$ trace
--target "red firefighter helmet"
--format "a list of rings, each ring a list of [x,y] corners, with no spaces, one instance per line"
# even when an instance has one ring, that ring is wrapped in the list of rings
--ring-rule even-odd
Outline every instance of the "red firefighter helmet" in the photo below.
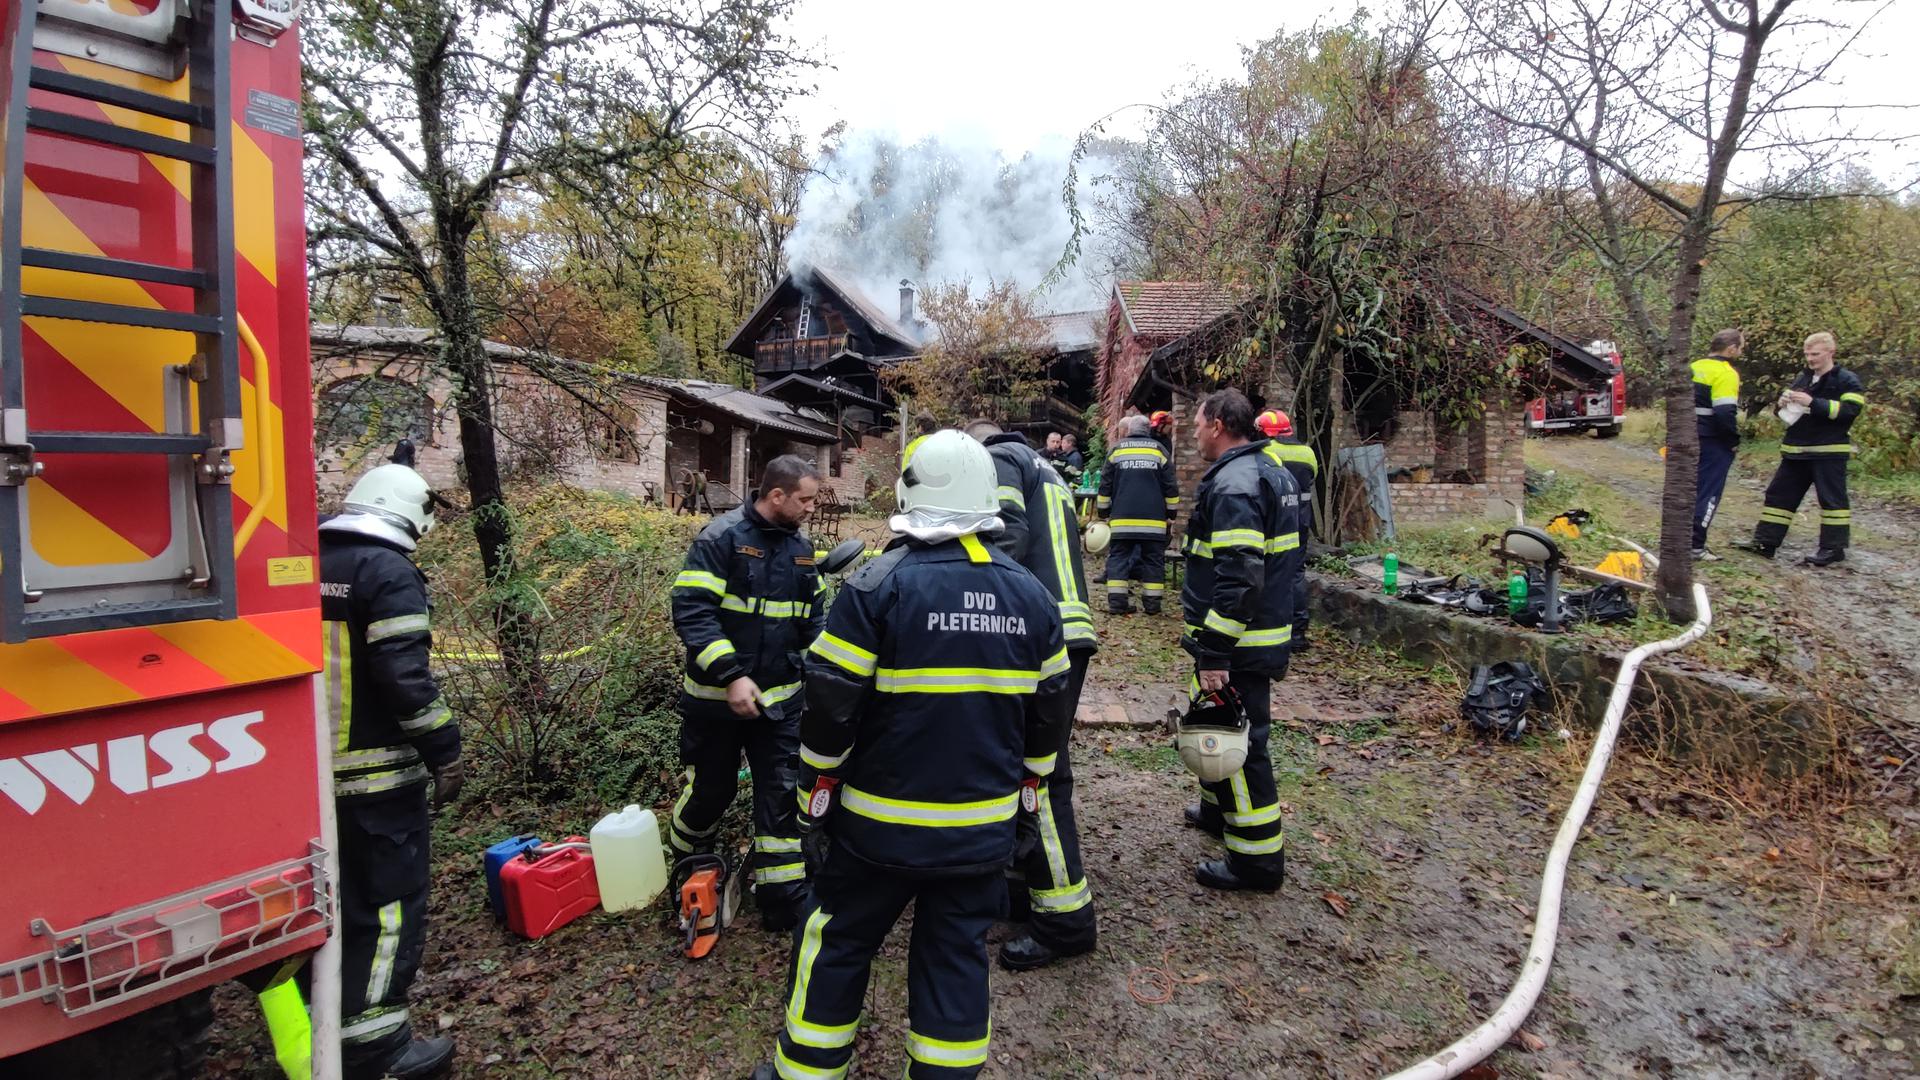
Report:
[[[1167,428],[1171,426],[1172,418],[1168,411],[1163,410],[1151,412],[1149,419],[1151,427],[1156,430]]]
[[[1284,412],[1276,409],[1263,412],[1256,419],[1256,426],[1269,438],[1290,437],[1293,433],[1293,425],[1289,416]]]

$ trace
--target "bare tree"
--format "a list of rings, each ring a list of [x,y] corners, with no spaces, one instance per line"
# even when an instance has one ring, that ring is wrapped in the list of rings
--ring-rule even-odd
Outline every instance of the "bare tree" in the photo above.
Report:
[[[957,425],[979,416],[1006,422],[1021,422],[1046,415],[1032,403],[1044,402],[1055,386],[1048,373],[1053,354],[1046,325],[1035,312],[1031,299],[1010,282],[989,282],[981,296],[974,296],[968,281],[936,285],[925,292],[920,313],[935,330],[920,357],[894,365],[883,374],[892,389],[912,402],[914,408],[939,423]]]
[[[1806,100],[1829,79],[1872,18],[1850,26],[1799,14],[1795,0],[1434,0],[1424,14],[1437,28],[1434,69],[1471,103],[1497,120],[1514,144],[1549,149],[1535,182],[1555,199],[1611,280],[1629,339],[1663,375],[1668,441],[1660,536],[1659,597],[1671,619],[1692,619],[1690,536],[1699,455],[1689,366],[1704,267],[1718,231],[1732,214],[1763,200],[1794,197],[1849,150],[1873,138],[1847,128],[1842,107]]]
[[[503,498],[474,246],[490,214],[507,193],[612,170],[630,175],[654,161],[666,169],[687,140],[708,131],[758,132],[788,94],[787,75],[805,61],[789,50],[774,27],[788,12],[792,0],[322,0],[309,20],[306,114],[312,172],[309,185],[312,240],[323,255],[350,258],[356,274],[403,279],[438,325],[442,363],[454,383],[462,452],[479,551],[490,582],[504,585],[515,573],[513,529]]]

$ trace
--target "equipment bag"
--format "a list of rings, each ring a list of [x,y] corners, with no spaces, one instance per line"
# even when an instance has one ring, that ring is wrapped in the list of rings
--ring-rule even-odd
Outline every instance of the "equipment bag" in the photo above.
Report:
[[[1510,741],[1519,739],[1527,727],[1533,705],[1545,695],[1546,687],[1532,667],[1523,661],[1504,661],[1489,665],[1476,666],[1461,705],[1462,715],[1476,732],[1488,735],[1497,734]]]

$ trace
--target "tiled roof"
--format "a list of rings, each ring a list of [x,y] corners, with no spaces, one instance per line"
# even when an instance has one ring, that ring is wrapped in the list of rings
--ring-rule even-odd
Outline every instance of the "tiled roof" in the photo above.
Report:
[[[1121,281],[1114,286],[1132,332],[1139,336],[1152,339],[1165,339],[1185,334],[1230,311],[1235,303],[1235,296],[1224,287],[1213,283],[1184,281],[1136,282]]]
[[[839,437],[832,420],[815,410],[797,407],[783,401],[750,392],[735,386],[698,380],[684,380],[642,376],[638,381],[663,389],[673,396],[717,409],[749,424],[774,428],[816,443],[833,442]]]

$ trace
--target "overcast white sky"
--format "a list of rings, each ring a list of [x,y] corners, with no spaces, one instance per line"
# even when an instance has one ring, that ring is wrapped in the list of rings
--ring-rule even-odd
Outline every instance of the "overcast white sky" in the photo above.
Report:
[[[801,0],[791,30],[802,43],[815,44],[836,69],[818,72],[819,94],[793,105],[791,112],[810,141],[836,120],[909,140],[935,133],[951,144],[992,146],[1011,157],[1058,140],[1070,141],[1089,124],[1129,103],[1158,101],[1166,89],[1199,73],[1217,76],[1237,71],[1241,46],[1279,31],[1347,19],[1355,0],[968,0],[964,3],[928,3],[911,0]],[[1920,80],[1913,77],[1912,47],[1920,40],[1920,0],[1900,0],[1882,15],[1836,96],[1851,102],[1920,102]],[[1832,10],[1851,22],[1879,4],[1870,0],[1804,0],[1804,13]],[[1875,155],[1878,172],[1904,172],[1901,183],[1913,179],[1915,150]],[[1920,126],[1920,115],[1905,122],[1907,131]],[[1130,130],[1123,117],[1114,133]]]

